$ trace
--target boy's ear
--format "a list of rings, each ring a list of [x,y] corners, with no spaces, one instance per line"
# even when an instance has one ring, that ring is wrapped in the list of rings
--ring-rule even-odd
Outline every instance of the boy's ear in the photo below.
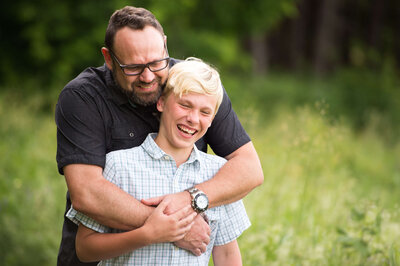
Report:
[[[157,109],[159,112],[163,112],[164,108],[165,100],[164,96],[162,96],[158,99],[157,104]]]

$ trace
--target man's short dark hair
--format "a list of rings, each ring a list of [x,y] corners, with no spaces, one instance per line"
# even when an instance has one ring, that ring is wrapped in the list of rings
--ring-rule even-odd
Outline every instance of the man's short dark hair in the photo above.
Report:
[[[116,32],[120,29],[124,27],[128,27],[134,30],[143,30],[147,26],[151,26],[158,30],[163,37],[164,33],[162,26],[152,13],[148,10],[143,8],[139,8],[131,6],[127,6],[114,12],[110,18],[108,26],[106,31],[105,38],[105,46],[109,48],[113,49],[113,43]]]

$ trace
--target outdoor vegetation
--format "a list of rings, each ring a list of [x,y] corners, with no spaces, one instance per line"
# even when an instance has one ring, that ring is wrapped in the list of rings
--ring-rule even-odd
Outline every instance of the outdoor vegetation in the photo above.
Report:
[[[400,25],[398,1],[363,1],[308,0],[254,1],[223,0],[135,1],[80,1],[18,0],[0,4],[0,12],[1,30],[3,54],[0,62],[0,265],[56,265],[64,212],[66,187],[64,177],[58,174],[56,163],[56,127],[54,121],[54,110],[58,95],[64,85],[86,67],[102,65],[103,61],[100,52],[108,19],[114,10],[128,4],[149,8],[160,20],[168,37],[169,55],[178,58],[197,56],[215,65],[221,72],[221,77],[241,121],[251,137],[260,157],[265,177],[264,184],[253,191],[244,200],[252,225],[239,239],[244,265],[400,265],[400,36],[397,31]]]

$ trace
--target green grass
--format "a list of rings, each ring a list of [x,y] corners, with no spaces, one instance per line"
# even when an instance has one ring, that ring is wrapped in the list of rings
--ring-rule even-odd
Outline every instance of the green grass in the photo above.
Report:
[[[0,119],[1,123],[0,132],[0,237],[0,265],[56,265],[56,257],[61,234],[65,194],[66,188],[64,178],[58,174],[55,162],[56,144],[56,128],[51,115],[41,113],[40,109],[44,97],[36,96],[23,100],[15,95],[1,93],[0,98]]]
[[[355,129],[352,118],[336,111],[342,104],[330,96],[325,97],[317,84],[308,91],[309,82],[292,78],[273,77],[266,79],[229,79],[226,86],[241,120],[251,136],[261,159],[265,177],[265,183],[248,195],[244,201],[253,225],[239,239],[244,265],[400,265],[400,145],[399,138],[393,138],[387,118],[379,112],[370,112],[364,127]],[[0,239],[5,240],[0,242],[0,265],[55,265],[61,233],[66,187],[64,178],[58,174],[55,161],[56,149],[56,128],[54,123],[53,112],[56,97],[52,94],[48,95],[29,94],[23,96],[8,92],[0,92]],[[387,134],[382,134],[382,125],[389,125]],[[368,113],[366,109],[360,113]]]
[[[265,183],[245,198],[245,204],[253,225],[239,240],[243,258],[244,265],[400,265],[400,259],[400,174],[399,170],[400,143],[387,147],[373,129],[366,129],[360,134],[353,133],[345,122],[331,123],[319,109],[306,107],[292,112],[280,110],[278,115],[268,125],[252,124],[249,130],[261,159],[265,177]],[[258,117],[255,112],[249,117]]]

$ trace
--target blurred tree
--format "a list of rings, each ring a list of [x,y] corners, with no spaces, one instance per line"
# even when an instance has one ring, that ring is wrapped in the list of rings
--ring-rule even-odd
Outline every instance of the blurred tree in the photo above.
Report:
[[[99,65],[104,62],[99,50],[103,44],[104,33],[109,17],[115,9],[128,5],[142,6],[151,10],[161,22],[167,35],[171,56],[182,58],[190,56],[196,56],[212,62],[222,69],[228,71],[237,70],[241,72],[252,70],[264,74],[270,66],[279,66],[285,69],[302,69],[313,66],[317,71],[322,73],[344,65],[359,67],[380,67],[388,60],[394,60],[396,66],[400,65],[400,0],[359,0],[350,2],[338,0],[255,0],[251,1],[233,0],[179,0],[166,2],[162,0],[137,0],[133,2],[125,0],[110,0],[86,1],[70,0],[59,2],[48,0],[16,0],[11,2],[1,1],[0,6],[0,28],[1,46],[3,53],[0,66],[0,79],[2,84],[25,84],[35,80],[33,88],[45,89],[68,80],[88,66]]]
[[[293,16],[296,12],[295,4],[294,0],[269,1],[263,0],[254,0],[250,2],[238,0],[221,0],[219,1],[207,0],[200,1],[196,0],[191,1],[181,0],[176,2],[168,7],[163,6],[160,8],[161,1],[153,1],[149,8],[155,11],[156,15],[167,29],[172,29],[169,34],[173,36],[172,42],[175,44],[176,40],[185,44],[191,53],[204,50],[204,57],[212,56],[217,59],[222,66],[230,68],[238,68],[242,70],[249,67],[248,59],[242,52],[241,43],[247,43],[250,49],[251,57],[253,61],[253,71],[263,73],[267,70],[268,62],[267,34],[285,17]],[[204,45],[203,49],[198,48]]]
[[[314,63],[314,67],[317,74],[322,74],[328,72],[337,58],[336,52],[337,54],[337,44],[340,18],[338,13],[338,9],[340,5],[340,0],[323,0],[321,5],[321,9],[319,13],[318,23],[315,41],[316,41],[315,48]]]
[[[104,31],[107,24],[107,19],[113,10],[113,5],[107,1],[82,1],[73,0],[58,2],[47,0],[38,0],[34,1],[24,0],[20,0],[6,3],[2,1],[0,15],[2,27],[1,36],[2,40],[1,47],[3,51],[0,75],[2,82],[21,85],[31,80],[39,81],[37,85],[48,87],[52,84],[78,73],[82,68],[102,61],[98,54],[103,41]]]
[[[267,45],[270,50],[270,60],[272,66],[302,70],[311,66],[318,75],[346,66],[361,68],[381,69],[388,60],[394,60],[395,66],[400,67],[400,36],[398,32],[400,25],[400,1],[392,0],[381,1],[377,0],[359,0],[355,1],[329,0],[298,0],[297,5],[297,12],[295,16],[282,19],[274,29],[267,37]]]

